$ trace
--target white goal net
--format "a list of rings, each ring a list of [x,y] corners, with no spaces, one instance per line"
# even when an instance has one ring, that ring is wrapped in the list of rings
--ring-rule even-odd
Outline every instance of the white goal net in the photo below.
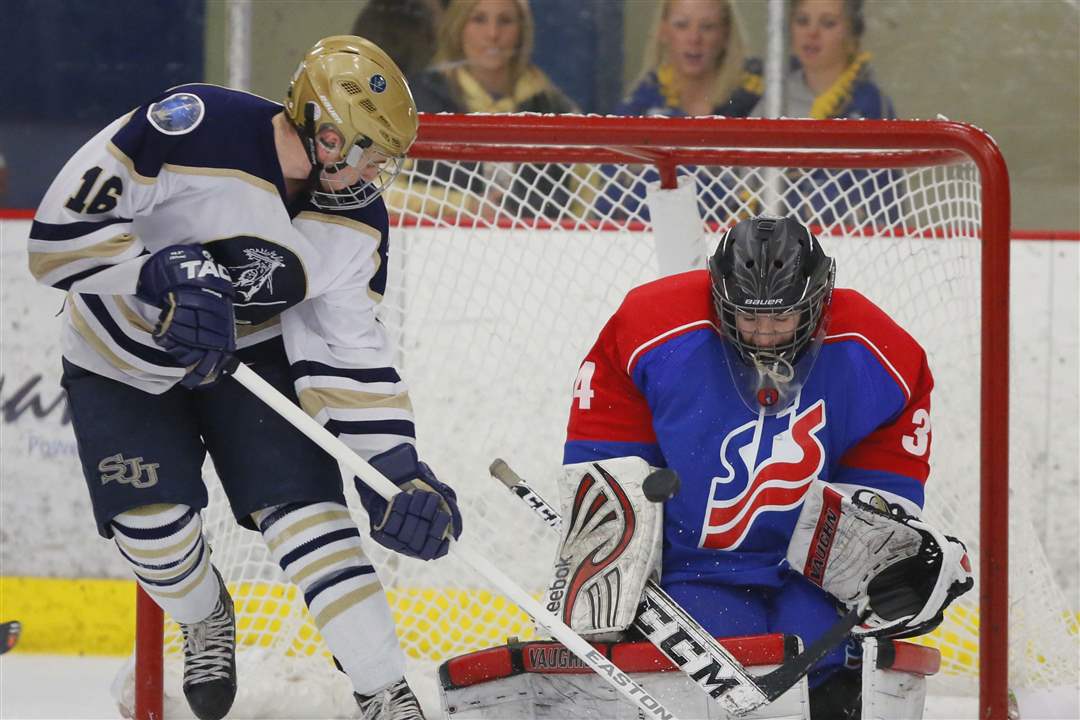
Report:
[[[793,121],[511,116],[424,116],[414,160],[387,198],[392,213],[390,276],[381,316],[400,346],[400,363],[416,411],[419,453],[458,492],[468,543],[537,597],[546,582],[557,537],[487,474],[492,458],[502,457],[553,503],[572,387],[579,363],[607,318],[630,288],[668,272],[699,266],[732,220],[761,212],[796,212],[813,227],[837,262],[837,286],[855,288],[886,310],[926,348],[936,384],[933,396],[934,444],[925,518],[967,542],[976,570],[976,587],[950,610],[945,624],[921,641],[941,649],[944,669],[930,681],[930,693],[982,695],[984,707],[1006,697],[1002,681],[1023,693],[1077,687],[1076,617],[1053,581],[1034,531],[1028,494],[1006,488],[1005,386],[985,394],[1009,360],[1002,333],[1008,315],[1008,288],[991,286],[1008,260],[1008,187],[986,137],[970,127],[945,122]],[[224,573],[237,607],[241,690],[232,717],[347,717],[354,711],[348,684],[334,669],[298,594],[268,557],[258,534],[237,528],[217,488],[205,516],[217,567]],[[431,713],[437,664],[456,654],[538,635],[529,619],[467,566],[451,558],[427,564],[391,555],[367,543],[389,595],[413,685],[419,686]],[[180,638],[171,622],[166,629],[166,717],[188,713],[179,688]],[[1006,647],[979,635],[988,623],[1009,628]],[[1012,464],[1022,463],[1021,449],[1013,445]],[[1008,558],[1008,593],[1000,567]]]

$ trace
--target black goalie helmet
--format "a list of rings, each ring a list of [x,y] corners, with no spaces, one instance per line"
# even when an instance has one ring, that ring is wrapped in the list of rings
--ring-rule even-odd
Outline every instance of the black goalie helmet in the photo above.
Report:
[[[797,218],[761,216],[738,222],[725,233],[709,262],[713,300],[729,357],[729,364],[735,384],[747,406],[755,413],[776,414],[792,404],[808,377],[824,339],[835,271],[834,261],[826,255],[814,235]]]

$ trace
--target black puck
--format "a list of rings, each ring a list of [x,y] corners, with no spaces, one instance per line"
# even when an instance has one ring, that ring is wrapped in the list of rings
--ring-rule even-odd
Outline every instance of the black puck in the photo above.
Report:
[[[678,474],[673,470],[665,468],[653,471],[643,482],[643,491],[645,496],[649,501],[657,503],[664,502],[674,496],[680,488],[680,480]]]

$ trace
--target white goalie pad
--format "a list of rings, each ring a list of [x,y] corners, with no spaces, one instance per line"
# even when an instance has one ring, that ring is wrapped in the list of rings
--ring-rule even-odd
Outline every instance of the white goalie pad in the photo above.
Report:
[[[862,675],[862,708],[861,719],[866,720],[921,720],[924,712],[926,693],[926,677],[937,673],[940,667],[940,653],[937,649],[905,642],[868,637],[863,639]]]
[[[854,630],[853,634],[895,634],[933,624],[948,603],[973,586],[970,566],[963,543],[902,512],[891,514],[887,503],[878,495],[868,490],[859,491],[854,499],[822,481],[816,479],[810,485],[787,551],[787,559],[793,569],[850,607],[869,603],[871,613],[864,625]]]
[[[439,675],[443,713],[450,720],[640,720],[641,711],[617,694],[615,690],[561,645],[551,641],[513,642],[450,659],[440,666]],[[923,715],[927,677],[938,673],[941,655],[937,649],[902,641],[863,638],[862,720],[919,720]],[[712,720],[734,719],[647,642],[596,643],[597,650],[650,692],[676,717]],[[754,676],[765,674],[792,660],[803,648],[795,635],[772,634],[734,638],[717,638]],[[810,720],[808,683],[805,677],[774,701],[738,717],[747,720]]]
[[[545,595],[546,608],[583,636],[594,637],[623,631],[632,624],[645,584],[650,577],[658,577],[661,562],[663,513],[661,505],[647,500],[641,487],[651,471],[648,463],[637,456],[566,465],[559,478],[562,517],[561,540],[552,577]]]
[[[642,711],[626,700],[606,682],[560,644],[546,641],[509,644],[456,657],[444,663],[439,670],[444,715],[450,720],[592,720],[599,718],[614,720],[640,720]],[[735,719],[646,641],[615,643],[594,643],[598,651],[645,688],[675,717],[708,720],[731,720]],[[796,636],[776,634],[719,640],[753,675],[764,674],[794,657],[802,648]],[[738,717],[748,720],[806,720],[809,716],[808,687],[805,677],[774,701]],[[652,717],[666,717],[659,712]]]

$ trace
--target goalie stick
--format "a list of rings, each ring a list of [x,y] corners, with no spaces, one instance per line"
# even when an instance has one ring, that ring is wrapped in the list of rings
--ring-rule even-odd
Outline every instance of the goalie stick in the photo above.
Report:
[[[460,543],[451,543],[451,552],[483,575],[515,604],[550,632],[560,642],[620,693],[638,707],[643,718],[659,718],[663,720],[676,720],[674,715],[657,699],[600,653],[594,647],[548,611],[536,600],[486,559]],[[236,380],[363,481],[366,485],[389,501],[400,489],[297,405],[243,363],[235,361],[229,372]]]
[[[847,637],[851,630],[869,615],[869,608],[861,606],[851,610],[799,655],[767,674],[754,677],[655,582],[650,579],[646,583],[634,627],[730,714],[742,715],[776,699],[799,681],[817,661]],[[489,469],[491,474],[534,510],[550,528],[558,530],[562,524],[560,514],[538,494],[501,459],[495,459]],[[660,470],[646,478],[644,488],[649,501],[661,502],[674,493],[677,483],[670,482],[671,471]]]
[[[20,636],[21,630],[21,625],[19,621],[10,621],[8,622],[0,623],[0,655],[5,653],[14,648]]]

